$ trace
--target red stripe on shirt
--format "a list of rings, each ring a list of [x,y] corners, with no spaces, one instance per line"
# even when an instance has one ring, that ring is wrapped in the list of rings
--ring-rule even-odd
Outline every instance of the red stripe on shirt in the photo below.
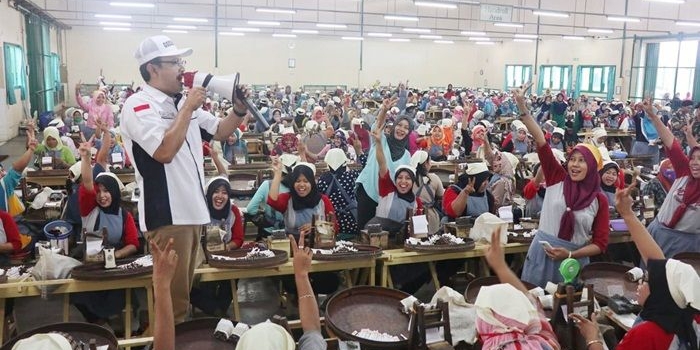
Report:
[[[149,104],[142,104],[144,105],[140,105],[133,108],[134,112],[137,112],[148,109],[150,108]]]

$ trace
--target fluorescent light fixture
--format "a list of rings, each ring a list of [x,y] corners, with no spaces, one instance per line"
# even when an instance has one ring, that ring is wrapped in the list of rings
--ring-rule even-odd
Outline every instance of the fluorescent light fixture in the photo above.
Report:
[[[95,14],[95,18],[114,19],[132,19],[132,16],[128,15],[121,15],[101,14]]]
[[[568,18],[570,14],[566,13],[549,11],[532,10],[532,14],[534,15],[548,17]]]
[[[164,33],[182,34],[187,34],[188,32],[189,31],[181,30],[173,30],[165,29],[161,31]]]
[[[585,40],[585,38],[581,36],[562,36],[562,39],[567,40]]]
[[[495,43],[494,42],[486,41],[479,41],[475,42],[475,44],[484,45],[495,45]]]
[[[434,43],[441,44],[454,44],[454,41],[450,40],[434,40]]]
[[[590,33],[595,33],[610,34],[614,33],[614,30],[610,29],[591,28],[590,27],[587,31]]]
[[[260,30],[259,28],[249,27],[234,27],[230,30],[237,32],[260,32]]]
[[[512,40],[515,42],[527,43],[531,43],[534,41],[531,39],[521,39],[517,38]]]
[[[521,28],[524,26],[521,24],[515,23],[497,22],[493,24],[495,25],[493,26],[506,27]]]
[[[607,16],[607,20],[611,21],[620,22],[629,22],[636,23],[640,22],[640,19],[638,18],[629,17],[611,16]]]
[[[176,17],[172,19],[175,21],[182,22],[203,23],[207,23],[208,21],[207,19],[203,18],[196,18],[180,17]]]
[[[103,30],[108,31],[128,31],[132,30],[130,28],[120,27],[104,27]]]
[[[419,38],[424,39],[438,40],[442,39],[442,36],[438,35],[420,35]]]
[[[457,4],[453,3],[437,2],[431,1],[415,1],[414,4],[415,6],[426,7],[440,8],[447,9],[455,9],[457,8]]]
[[[313,30],[299,29],[295,29],[290,32],[297,34],[317,34],[319,33],[318,30]]]
[[[538,37],[538,35],[530,34],[514,34],[514,38],[523,39],[537,39]]]
[[[145,8],[154,8],[156,4],[150,3],[130,2],[109,2],[110,6],[119,7],[126,7]]]
[[[462,30],[461,35],[470,36],[485,36],[486,34],[486,32],[470,31],[463,31]]]
[[[247,21],[247,24],[251,25],[270,26],[277,26],[281,25],[281,23],[276,21],[259,21],[249,20],[251,21]]]
[[[700,22],[696,22],[680,21],[676,21],[675,24],[681,26],[693,26],[700,27]]]
[[[490,41],[490,38],[486,37],[469,37],[468,40],[471,41]]]
[[[411,21],[415,22],[419,21],[419,18],[417,17],[407,16],[389,15],[385,15],[384,18],[385,20],[404,21]]]
[[[410,39],[404,38],[392,38],[388,40],[391,42],[410,42]]]
[[[404,33],[405,32],[414,33],[431,33],[431,31],[430,29],[416,28],[403,28]]]
[[[285,9],[273,8],[256,8],[256,12],[267,13],[287,14],[296,14],[296,10]]]
[[[317,22],[316,27],[321,28],[341,29],[343,29],[347,28],[347,25],[343,24],[334,24],[322,23],[318,23]]]
[[[340,39],[345,40],[357,41],[361,41],[364,39],[361,37],[350,37],[344,36]]]
[[[244,36],[245,34],[241,32],[221,32],[218,34],[222,35],[229,36]]]
[[[666,3],[677,4],[684,4],[685,2],[685,0],[647,0],[645,1],[654,2]]]
[[[392,34],[390,33],[368,33],[367,36],[372,37],[392,37]]]
[[[131,23],[125,22],[99,22],[99,24],[104,26],[121,27],[127,27],[131,26]]]
[[[273,36],[271,37],[280,38],[295,38],[298,36],[294,34],[288,34],[276,33],[271,35]]]
[[[197,28],[196,26],[186,25],[167,25],[166,28],[173,29],[177,29],[192,30],[196,30]]]

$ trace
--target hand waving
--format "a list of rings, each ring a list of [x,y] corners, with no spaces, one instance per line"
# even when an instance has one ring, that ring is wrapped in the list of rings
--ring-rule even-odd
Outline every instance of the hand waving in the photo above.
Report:
[[[160,249],[156,243],[152,240],[149,243],[151,252],[153,259],[153,283],[155,288],[165,286],[169,286],[175,274],[178,259],[178,255],[172,248],[174,242],[171,237],[163,249]]]
[[[636,186],[637,179],[634,177],[630,186],[623,189],[618,189],[615,194],[615,205],[617,210],[620,215],[634,215],[632,208],[634,201],[631,196],[631,192]]]

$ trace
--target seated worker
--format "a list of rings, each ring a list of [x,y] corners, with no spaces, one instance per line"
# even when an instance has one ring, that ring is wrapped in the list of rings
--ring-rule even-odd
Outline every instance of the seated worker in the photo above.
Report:
[[[429,234],[436,234],[440,228],[441,216],[441,204],[445,191],[441,180],[436,173],[429,173],[432,165],[427,152],[420,149],[414,153],[411,159],[411,165],[415,167],[417,175],[416,182],[414,186],[414,192],[423,204],[425,213],[428,221],[428,230]]]
[[[676,178],[676,175],[670,159],[666,158],[661,163],[656,177],[652,179],[642,188],[641,193],[642,196],[648,196],[654,199],[655,209],[656,214],[661,207]]]
[[[16,161],[12,163],[11,167],[6,171],[4,167],[0,164],[0,190],[2,190],[2,194],[0,194],[0,210],[9,212],[8,200],[14,195],[14,191],[20,182],[24,170],[32,159],[34,152],[37,147],[37,141],[34,136],[34,132],[28,128],[27,133],[27,149]],[[19,215],[22,213],[10,213],[13,215]]]
[[[536,175],[523,187],[523,198],[527,200],[525,207],[524,217],[538,218],[541,212],[546,191],[546,184],[544,180],[544,173],[541,168],[540,163],[536,163],[533,169]]]
[[[609,160],[604,162],[603,167],[599,172],[601,177],[601,190],[606,196],[608,200],[609,207],[614,207],[615,193],[618,186],[620,169],[618,164],[615,161]]]
[[[484,151],[484,155],[486,160],[491,166],[493,174],[489,182],[488,190],[493,195],[495,208],[512,205],[515,193],[515,168],[520,161],[512,153],[496,151],[492,150],[486,133],[481,135]]]
[[[634,202],[630,195],[630,189],[636,187],[634,182],[630,187],[616,192],[616,209],[625,221],[631,236],[647,268],[646,274],[640,282],[637,291],[638,296],[637,303],[643,307],[639,317],[642,321],[631,328],[616,347],[617,350],[656,350],[679,349],[698,349],[700,314],[700,278],[692,266],[683,262],[665,257],[662,250],[636,216],[632,208]],[[579,328],[589,350],[600,350],[604,349],[595,318],[591,321],[576,314],[571,314]]]
[[[237,128],[232,134],[228,136],[227,140],[221,141],[223,156],[225,160],[231,164],[244,164],[248,162],[248,153],[246,141],[241,139],[243,133]]]
[[[88,232],[97,231],[104,227],[107,231],[107,238],[105,243],[115,248],[115,259],[122,259],[136,254],[139,246],[137,229],[132,215],[120,207],[122,183],[113,173],[103,172],[97,175],[93,181],[90,163],[91,144],[87,142],[80,145],[79,150],[81,154],[81,173],[82,181],[79,191],[79,202],[82,225]],[[121,313],[125,305],[125,293],[121,290],[111,290],[70,294],[70,300],[83,315],[88,323],[105,324],[110,317]]]
[[[3,210],[0,210],[0,243],[0,266],[10,266],[10,257],[14,252],[18,252],[21,248],[20,233],[17,225],[12,216],[7,212]]]
[[[549,144],[552,149],[557,149],[563,152],[565,150],[564,139],[565,130],[561,128],[557,127],[553,129],[553,131],[551,137],[549,141]]]
[[[357,222],[357,200],[355,196],[354,185],[359,174],[359,170],[349,170],[347,167],[349,160],[341,148],[333,148],[327,153],[324,159],[330,170],[321,175],[318,181],[319,191],[329,197],[336,211],[339,230],[337,239],[348,240],[356,239],[359,234],[359,230]]]
[[[495,206],[494,196],[487,190],[491,175],[486,164],[482,162],[469,164],[465,174],[460,175],[455,185],[452,185],[445,190],[445,194],[443,200],[443,211],[450,221],[462,216],[468,216],[475,218],[486,212],[495,213],[497,209]]]
[[[544,311],[540,303],[536,301],[522,282],[509,267],[505,260],[505,255],[500,243],[500,238],[503,233],[499,230],[492,233],[491,244],[485,255],[486,260],[499,279],[501,284],[482,287],[475,302],[476,310],[476,329],[483,349],[530,349],[553,350],[561,349],[554,330],[545,316]]]
[[[376,129],[371,132],[373,138],[376,151],[376,159],[379,166],[378,181],[379,199],[376,211],[376,216],[368,221],[366,226],[373,224],[380,224],[383,230],[388,231],[392,236],[398,233],[405,225],[407,209],[411,209],[414,215],[423,215],[423,206],[421,201],[414,193],[413,189],[416,182],[416,177],[415,170],[410,166],[402,165],[398,166],[392,180],[390,176],[383,148],[381,147],[382,137],[381,130]]]
[[[47,127],[43,130],[44,139],[41,144],[36,147],[33,154],[37,155],[37,164],[39,168],[41,167],[42,157],[51,157],[53,160],[52,168],[57,169],[67,169],[76,162],[76,160],[70,148],[64,145],[60,137],[59,131],[54,127]]]

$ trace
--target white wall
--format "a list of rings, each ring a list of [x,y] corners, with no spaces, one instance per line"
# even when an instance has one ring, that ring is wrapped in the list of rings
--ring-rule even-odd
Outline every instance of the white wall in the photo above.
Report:
[[[508,42],[485,46],[460,41],[452,45],[436,44],[431,41],[418,40],[408,43],[395,43],[382,39],[368,39],[364,41],[362,70],[360,71],[360,43],[328,37],[299,37],[295,39],[277,39],[260,35],[248,35],[244,37],[219,36],[219,69],[214,69],[214,39],[211,33],[191,33],[186,34],[169,34],[178,47],[192,47],[195,53],[187,59],[187,69],[224,74],[240,72],[243,83],[258,84],[281,83],[296,87],[306,84],[345,84],[351,87],[372,85],[377,79],[384,84],[410,80],[410,84],[418,87],[445,86],[450,83],[460,86],[485,86],[503,88],[505,64],[534,64],[536,44]],[[67,52],[70,94],[76,82],[95,82],[101,68],[108,81],[142,83],[133,54],[141,39],[159,32],[106,32],[96,28],[77,27],[67,32]],[[590,39],[580,42],[547,39],[540,42],[538,64],[587,65],[615,65],[619,76],[622,40],[603,41]],[[629,70],[631,40],[627,43],[624,70]],[[287,69],[287,58],[296,58],[296,69]],[[627,91],[627,81],[618,81],[615,85],[622,85],[623,96]]]
[[[4,63],[4,55],[0,54],[0,142],[4,142],[16,136],[18,132],[18,125],[23,115],[22,106],[19,102],[11,106],[7,104]],[[24,47],[23,31],[24,25],[24,17],[17,11],[8,7],[6,3],[0,3],[0,48],[5,42],[19,45]],[[29,106],[29,100],[25,101]]]

